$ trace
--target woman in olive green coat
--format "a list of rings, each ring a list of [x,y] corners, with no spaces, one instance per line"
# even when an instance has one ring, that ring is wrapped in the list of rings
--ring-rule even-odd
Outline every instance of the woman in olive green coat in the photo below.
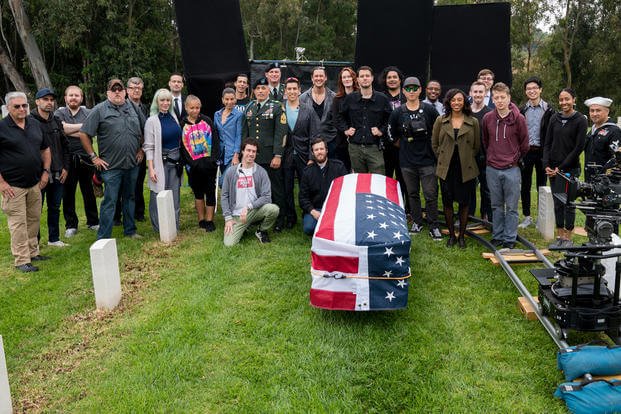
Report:
[[[464,92],[458,89],[452,89],[447,92],[444,102],[445,115],[437,118],[433,127],[432,140],[432,147],[437,159],[436,174],[440,179],[445,218],[449,231],[448,247],[458,244],[460,248],[465,248],[465,231],[468,218],[469,202],[471,194],[475,191],[476,179],[479,173],[475,157],[480,147],[480,131],[477,119],[472,116],[470,106]],[[458,202],[459,228],[459,237],[455,237],[453,215],[453,202]]]

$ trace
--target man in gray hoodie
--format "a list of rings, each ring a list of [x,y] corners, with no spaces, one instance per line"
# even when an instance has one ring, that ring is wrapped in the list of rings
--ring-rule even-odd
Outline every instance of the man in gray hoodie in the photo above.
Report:
[[[520,196],[521,176],[519,165],[520,159],[528,153],[529,148],[528,131],[525,119],[516,105],[512,103],[509,87],[500,81],[492,87],[492,98],[496,108],[484,116],[481,127],[483,134],[483,144],[486,150],[486,176],[491,198],[493,231],[491,243],[496,247],[501,246],[508,248],[513,248],[517,237],[518,219],[518,204]]]
[[[240,164],[227,170],[225,174],[222,188],[221,205],[225,221],[224,234],[224,245],[228,247],[238,243],[246,230],[253,223],[260,223],[255,235],[261,243],[269,243],[268,230],[274,225],[279,212],[279,207],[271,202],[271,185],[266,170],[254,162],[256,157],[259,144],[257,140],[252,138],[246,138],[241,145],[242,160]]]

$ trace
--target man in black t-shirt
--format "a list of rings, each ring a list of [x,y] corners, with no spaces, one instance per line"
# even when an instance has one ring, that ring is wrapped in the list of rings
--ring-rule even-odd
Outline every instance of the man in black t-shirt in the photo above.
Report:
[[[50,175],[51,156],[49,147],[45,141],[38,121],[28,115],[28,106],[26,95],[21,92],[9,92],[4,99],[10,115],[0,121],[0,192],[2,196],[2,209],[7,217],[7,222],[11,238],[11,246],[15,267],[22,272],[34,272],[39,269],[30,262],[47,258],[39,254],[39,249],[37,235],[39,231],[42,198],[41,191],[47,185]]]
[[[431,146],[431,138],[433,126],[438,114],[433,106],[420,101],[421,85],[419,79],[415,77],[407,77],[403,83],[403,92],[407,99],[406,103],[393,111],[390,117],[388,125],[388,141],[399,146],[399,159],[402,175],[407,187],[407,191],[410,201],[410,206],[413,222],[411,232],[415,234],[420,233],[423,221],[420,194],[421,184],[425,199],[430,238],[441,241],[442,236],[438,227],[438,203],[437,178],[435,172],[436,159]]]

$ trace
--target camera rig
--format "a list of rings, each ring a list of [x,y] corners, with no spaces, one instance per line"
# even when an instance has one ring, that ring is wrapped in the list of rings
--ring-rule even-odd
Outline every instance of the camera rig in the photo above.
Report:
[[[615,156],[603,166],[591,164],[586,167],[589,182],[582,182],[575,178],[561,173],[557,174],[556,184],[552,190],[553,196],[565,204],[572,204],[585,214],[588,241],[580,246],[564,247],[551,247],[550,250],[564,251],[564,257],[554,263],[554,268],[530,270],[539,283],[538,291],[542,314],[548,316],[558,327],[558,332],[563,339],[567,338],[568,330],[585,331],[606,331],[615,341],[619,338],[621,322],[621,308],[619,301],[621,274],[621,252],[611,251],[621,246],[612,244],[612,234],[616,232],[621,221],[621,150],[614,146]],[[605,278],[605,268],[601,261],[610,258],[616,258],[614,286],[609,286]]]

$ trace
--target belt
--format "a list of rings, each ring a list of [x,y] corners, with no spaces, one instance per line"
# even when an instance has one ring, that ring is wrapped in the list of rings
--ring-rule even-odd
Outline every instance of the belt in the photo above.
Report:
[[[375,147],[379,144],[376,143],[372,143],[368,144],[359,143],[349,142],[350,145],[354,145],[359,146],[363,148],[368,147]]]

